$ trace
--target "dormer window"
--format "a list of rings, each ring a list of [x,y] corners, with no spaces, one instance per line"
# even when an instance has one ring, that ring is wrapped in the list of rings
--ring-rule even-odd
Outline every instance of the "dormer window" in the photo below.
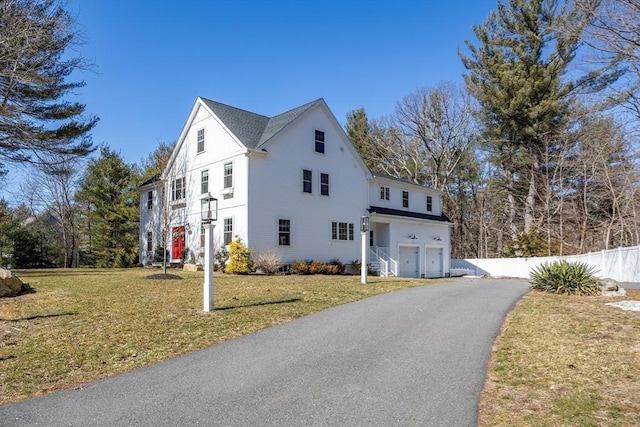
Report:
[[[325,152],[325,134],[323,131],[315,130],[315,152],[324,154]]]
[[[205,130],[200,128],[197,132],[197,153],[199,153],[204,152],[205,144]]]
[[[404,208],[408,208],[409,206],[409,192],[407,191],[402,191],[402,203]]]
[[[426,198],[426,208],[427,212],[432,212],[433,208],[433,200],[432,196],[427,195]]]

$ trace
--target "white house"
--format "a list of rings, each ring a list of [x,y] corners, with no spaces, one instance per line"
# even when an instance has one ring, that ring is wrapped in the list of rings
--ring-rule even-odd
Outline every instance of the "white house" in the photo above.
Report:
[[[162,230],[170,230],[170,257],[173,262],[191,258],[201,262],[204,243],[204,232],[201,223],[201,199],[209,194],[218,199],[218,218],[213,232],[217,249],[239,237],[256,253],[269,250],[278,253],[285,264],[295,260],[316,260],[324,262],[337,259],[347,264],[361,258],[360,217],[370,216],[370,230],[367,240],[370,247],[368,262],[382,274],[411,277],[447,277],[450,269],[450,222],[442,212],[441,194],[435,190],[390,177],[372,175],[322,98],[273,117],[267,117],[198,97],[177,142],[175,149],[163,174],[140,186],[140,263],[147,264],[152,261],[161,241]]]

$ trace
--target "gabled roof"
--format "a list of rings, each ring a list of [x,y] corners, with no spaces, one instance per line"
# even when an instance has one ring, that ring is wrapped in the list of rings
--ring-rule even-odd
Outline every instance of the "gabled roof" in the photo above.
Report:
[[[370,206],[368,210],[371,213],[393,216],[421,219],[436,221],[441,222],[452,223],[449,219],[444,213],[439,216],[435,215],[401,210],[381,207],[375,206]]]
[[[278,115],[271,118],[214,101],[204,98],[200,98],[204,103],[224,124],[238,139],[242,144],[251,149],[258,148],[303,113],[314,106],[318,103],[322,102],[322,98],[313,101]]]

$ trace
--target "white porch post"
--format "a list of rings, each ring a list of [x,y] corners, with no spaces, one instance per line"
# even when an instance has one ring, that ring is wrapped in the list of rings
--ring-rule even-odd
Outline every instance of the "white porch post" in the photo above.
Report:
[[[213,237],[214,223],[204,223],[205,235],[205,246],[204,269],[204,283],[203,287],[204,303],[204,311],[208,312],[214,309],[214,280],[213,276],[214,262],[214,256],[212,244],[213,242]]]

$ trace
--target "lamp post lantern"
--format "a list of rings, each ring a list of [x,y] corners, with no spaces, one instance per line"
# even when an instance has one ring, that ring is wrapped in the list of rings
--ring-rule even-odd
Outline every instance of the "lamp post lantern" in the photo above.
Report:
[[[214,301],[214,288],[213,271],[214,267],[213,240],[213,231],[217,218],[218,204],[218,200],[209,193],[205,197],[201,199],[201,219],[205,232],[204,278],[203,291],[203,308],[205,312],[213,311]]]
[[[360,228],[362,239],[362,247],[361,278],[361,283],[366,285],[367,281],[367,254],[366,247],[367,249],[366,240],[367,234],[369,230],[370,225],[368,216],[362,216],[360,219]]]

